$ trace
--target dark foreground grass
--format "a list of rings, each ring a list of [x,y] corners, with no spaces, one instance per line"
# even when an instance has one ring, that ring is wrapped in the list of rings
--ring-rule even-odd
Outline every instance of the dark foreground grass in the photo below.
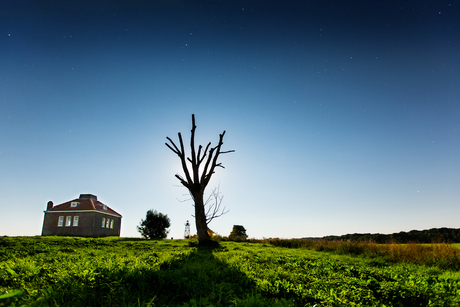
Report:
[[[23,304],[34,306],[318,306],[460,306],[460,278],[457,272],[408,264],[391,264],[371,259],[328,254],[306,249],[288,249],[261,244],[222,242],[220,248],[189,247],[187,241],[177,240],[153,241],[117,238],[94,239],[82,238],[45,237],[12,238],[4,237],[0,239],[0,295],[11,296],[0,299],[0,306],[19,306]]]

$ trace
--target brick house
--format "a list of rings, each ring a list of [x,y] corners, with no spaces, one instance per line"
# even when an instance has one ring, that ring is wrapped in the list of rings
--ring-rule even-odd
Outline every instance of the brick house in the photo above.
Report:
[[[90,194],[81,194],[79,198],[63,203],[59,205],[53,206],[53,202],[48,202],[44,217],[42,236],[56,235],[63,236],[78,236],[91,237],[114,236],[120,236],[121,222],[122,216],[118,213],[104,204],[97,200],[97,196]]]

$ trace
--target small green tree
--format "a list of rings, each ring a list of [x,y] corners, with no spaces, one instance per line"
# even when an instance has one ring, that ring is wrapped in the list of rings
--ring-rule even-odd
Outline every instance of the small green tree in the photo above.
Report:
[[[246,230],[243,226],[239,225],[234,225],[232,231],[229,236],[229,240],[234,241],[246,241],[248,236],[247,237]]]
[[[145,239],[164,239],[170,231],[166,229],[170,227],[170,219],[165,215],[156,211],[148,210],[146,215],[146,219],[141,221],[139,226],[137,226],[137,229]]]

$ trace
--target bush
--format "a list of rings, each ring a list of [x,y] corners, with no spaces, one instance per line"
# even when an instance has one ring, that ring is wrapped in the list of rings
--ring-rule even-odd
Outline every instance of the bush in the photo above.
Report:
[[[170,219],[165,215],[156,211],[149,210],[146,215],[146,219],[141,221],[140,226],[136,226],[138,230],[144,238],[149,239],[164,239],[170,231],[166,229],[170,227]]]
[[[243,226],[239,225],[234,225],[232,231],[229,236],[228,239],[231,241],[238,241],[236,242],[246,241],[248,236],[247,237],[246,230]]]

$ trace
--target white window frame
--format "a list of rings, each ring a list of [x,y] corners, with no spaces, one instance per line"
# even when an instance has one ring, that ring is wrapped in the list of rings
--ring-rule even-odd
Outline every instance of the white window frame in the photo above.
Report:
[[[64,224],[64,216],[59,216],[58,221],[58,227],[62,227]]]
[[[110,225],[110,229],[113,229],[114,224],[114,220],[112,219],[111,218]]]
[[[71,202],[71,207],[76,207],[81,203],[78,202]]]
[[[79,216],[74,216],[73,219],[73,226],[78,226],[79,222]]]
[[[106,228],[109,228],[110,224],[110,220],[108,217],[106,220]]]
[[[105,228],[105,217],[103,217],[102,220],[102,228]]]
[[[72,225],[72,216],[66,216],[66,221],[65,226],[67,227]]]

